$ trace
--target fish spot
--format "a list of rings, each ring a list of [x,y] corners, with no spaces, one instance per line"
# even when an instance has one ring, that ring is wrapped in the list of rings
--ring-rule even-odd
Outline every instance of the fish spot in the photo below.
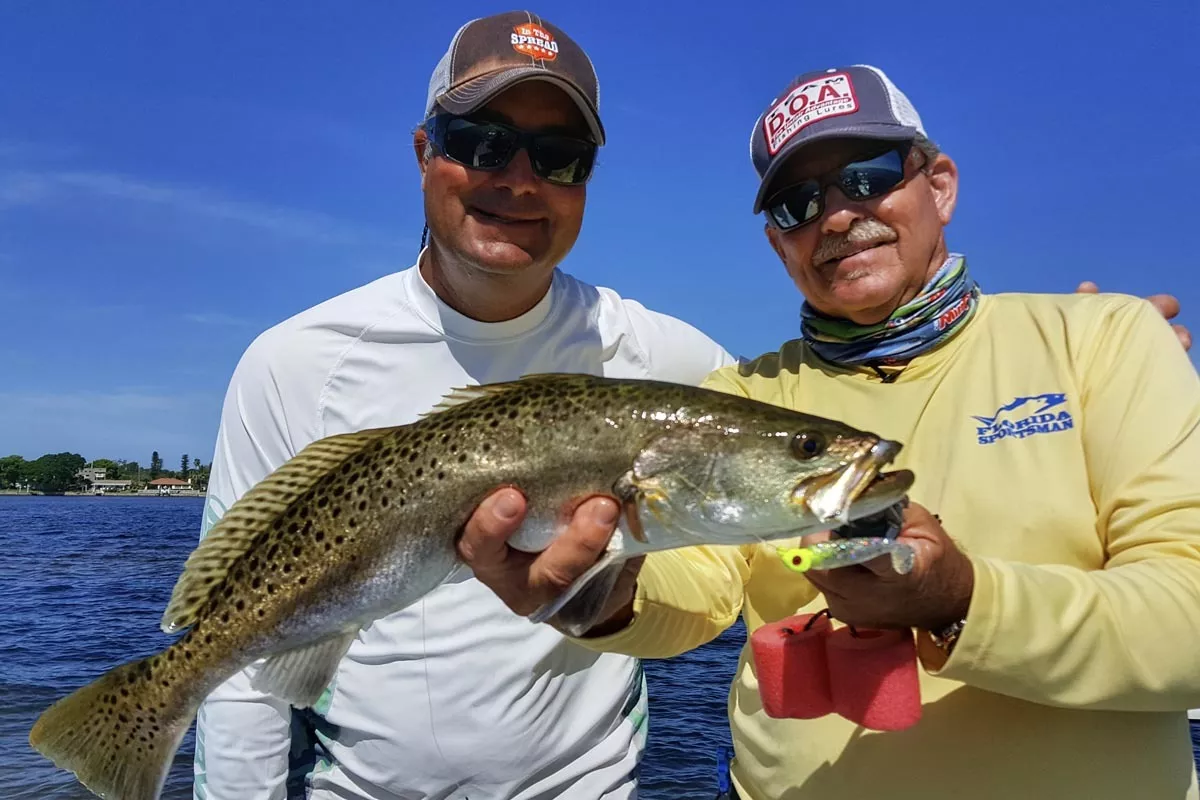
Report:
[[[297,533],[299,529],[299,525],[296,523],[291,523],[288,528],[289,533],[293,534]]]
[[[389,499],[385,496],[380,499],[381,506],[384,508],[387,508],[389,504]]]
[[[230,616],[228,612],[224,612],[221,616],[222,623],[228,624]],[[185,649],[185,656],[188,655]]]
[[[261,619],[265,616],[265,611],[261,607],[256,610],[257,617]]]
[[[437,464],[437,460],[438,459],[434,458],[430,460],[430,468],[436,468]]]
[[[418,468],[415,472],[415,476],[418,478],[422,477],[423,473],[423,468]]]
[[[394,483],[393,479],[389,478],[388,478],[385,483],[385,487],[388,489],[392,489],[394,487]]]
[[[415,462],[418,457],[418,454],[415,450],[409,454],[408,459],[410,463]]]
[[[236,603],[236,607],[238,611],[243,611],[245,608],[245,601],[242,599],[238,599]],[[285,565],[285,572],[287,568]]]
[[[356,518],[351,518],[347,520],[348,527],[353,528],[357,527],[358,522]]]
[[[443,480],[445,476],[445,474],[442,470],[437,473],[437,479],[439,480]]]
[[[261,584],[261,578],[257,576],[252,579],[251,584],[251,588],[256,590],[260,588]]]
[[[339,517],[341,513],[341,509],[339,508],[334,508],[333,511],[332,515],[335,519]]]
[[[299,585],[306,585],[308,580],[307,576],[299,576],[298,581]],[[260,608],[260,615],[262,613]]]
[[[314,535],[315,541],[319,542],[323,541],[325,536],[324,531],[320,530],[317,530]]]
[[[458,463],[465,463],[467,457],[465,453],[464,454],[460,454],[458,457]]]
[[[335,538],[335,544],[340,545],[344,543],[345,537],[341,535],[337,535]]]
[[[275,586],[272,582],[267,582],[266,587],[268,594],[273,594],[275,590]]]
[[[317,500],[317,506],[320,508],[325,508],[328,504],[328,498],[322,495]]]
[[[368,504],[365,500],[359,502],[358,507],[359,512],[365,512],[367,508]]]
[[[300,557],[302,553],[302,548],[298,545],[293,547],[292,552],[293,557]]]
[[[283,564],[283,572],[286,574],[290,574],[292,570],[291,564]],[[239,601],[239,605],[242,603]]]

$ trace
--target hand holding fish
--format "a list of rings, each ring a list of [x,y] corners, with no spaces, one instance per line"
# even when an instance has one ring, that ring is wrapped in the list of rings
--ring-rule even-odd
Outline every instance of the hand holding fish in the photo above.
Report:
[[[520,527],[525,517],[526,501],[520,492],[511,488],[502,488],[487,497],[468,521],[458,545],[458,552],[479,580],[494,591],[515,613],[526,616],[557,598],[601,558],[617,525],[620,509],[611,498],[597,496],[587,500],[576,509],[567,534],[560,536],[541,553],[533,554],[512,547],[507,541]],[[632,603],[638,573],[644,560],[644,556],[627,560],[599,617],[601,622],[585,635],[595,635],[624,627],[632,616]]]
[[[939,520],[923,507],[914,502],[905,509],[903,528],[897,540],[910,546],[914,552],[913,569],[904,575],[893,570],[890,558],[882,557],[860,565],[825,571],[817,568],[806,573],[809,580],[825,595],[831,614],[838,620],[861,627],[884,628],[912,627],[927,630],[941,628],[966,616],[974,586],[974,577],[971,562],[946,533]],[[808,539],[814,541],[826,535],[818,534]]]

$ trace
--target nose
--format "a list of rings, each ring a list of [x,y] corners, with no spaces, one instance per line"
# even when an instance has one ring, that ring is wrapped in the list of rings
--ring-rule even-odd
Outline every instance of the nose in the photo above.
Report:
[[[880,466],[887,464],[894,460],[902,448],[901,444],[897,442],[889,440],[880,440],[870,449],[870,454],[873,460]]]
[[[507,166],[493,177],[493,181],[496,186],[506,188],[515,195],[533,194],[538,190],[538,179],[533,170],[527,149],[521,148],[514,155]]]
[[[855,222],[866,217],[860,205],[846,197],[838,186],[830,186],[825,190],[824,207],[821,223],[822,232],[828,234],[843,233],[849,230]]]

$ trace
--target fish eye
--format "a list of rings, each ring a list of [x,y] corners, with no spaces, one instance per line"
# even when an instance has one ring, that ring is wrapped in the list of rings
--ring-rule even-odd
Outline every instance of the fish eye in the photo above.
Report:
[[[798,459],[807,460],[819,456],[826,448],[826,439],[821,433],[814,431],[802,431],[794,436],[791,441],[791,448],[793,453]]]

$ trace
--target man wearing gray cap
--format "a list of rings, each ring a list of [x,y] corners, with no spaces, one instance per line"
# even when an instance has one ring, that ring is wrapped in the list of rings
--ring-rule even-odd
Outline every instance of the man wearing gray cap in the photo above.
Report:
[[[414,265],[304,311],[262,334],[246,351],[231,380],[221,421],[205,517],[205,531],[242,494],[310,442],[329,435],[413,421],[455,387],[515,379],[526,373],[560,371],[698,383],[712,370],[733,360],[719,345],[688,325],[558,271],[581,229],[588,178],[605,135],[598,111],[599,84],[587,55],[563,30],[532,14],[515,12],[474,20],[458,30],[432,76],[424,119],[415,137],[429,238]],[[349,645],[326,692],[312,708],[301,712],[255,688],[253,666],[212,693],[198,715],[194,794],[200,800],[360,799],[629,798],[635,795],[636,773],[646,734],[646,697],[640,664],[628,656],[595,654],[551,630],[516,617],[464,569],[417,604],[368,626]]]
[[[959,195],[957,168],[929,138],[908,98],[876,67],[854,65],[802,74],[773,99],[753,126],[751,150],[760,185],[752,207],[766,215],[766,236],[802,294],[800,337],[748,363],[720,368],[704,382],[710,388],[844,421],[905,444],[894,465],[916,475],[897,535],[915,554],[912,570],[898,575],[889,559],[797,575],[785,550],[812,543],[796,539],[742,547],[695,547],[649,555],[613,589],[605,621],[576,641],[597,651],[662,659],[699,647],[743,617],[748,630],[792,636],[827,611],[837,623],[812,634],[803,668],[774,676],[804,701],[767,707],[767,669],[747,642],[730,693],[733,795],[748,800],[919,797],[927,800],[1049,798],[1198,800],[1200,794],[1189,741],[1187,710],[1200,704],[1200,379],[1175,333],[1150,302],[1124,295],[987,294],[975,283],[964,255],[948,249],[945,234]],[[575,552],[601,552],[614,526],[598,525],[592,510],[613,500],[588,501],[558,543],[572,544],[531,559],[507,558],[506,541],[522,515],[494,515],[493,503],[522,501],[504,489],[483,502],[459,546],[477,575],[519,614],[528,614],[592,565]],[[802,459],[831,444],[809,434]]]

